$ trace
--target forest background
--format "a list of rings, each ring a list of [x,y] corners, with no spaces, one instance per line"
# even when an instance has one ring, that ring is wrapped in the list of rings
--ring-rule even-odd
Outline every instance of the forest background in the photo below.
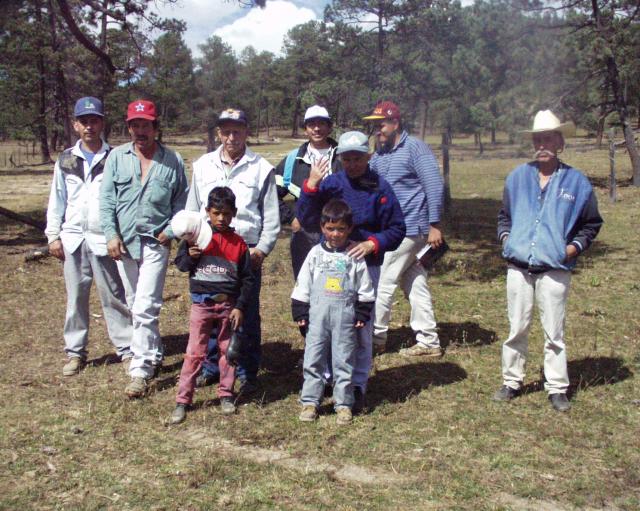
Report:
[[[71,116],[74,99],[90,93],[106,101],[109,130],[124,135],[124,112],[128,102],[142,96],[156,101],[165,131],[170,133],[205,132],[214,125],[217,112],[230,105],[247,111],[255,138],[272,138],[274,129],[285,129],[296,137],[305,108],[316,102],[327,106],[339,127],[355,127],[379,99],[394,99],[401,107],[408,127],[422,135],[444,132],[449,139],[457,135],[472,135],[481,154],[487,143],[496,143],[496,131],[506,132],[512,141],[518,130],[528,126],[535,111],[548,107],[595,135],[599,145],[608,126],[619,126],[618,137],[625,139],[632,165],[634,185],[640,185],[640,161],[631,126],[640,118],[640,9],[635,0],[564,0],[547,3],[536,0],[488,0],[465,6],[453,0],[334,0],[325,7],[324,20],[297,25],[287,33],[280,56],[248,47],[238,54],[218,36],[212,36],[199,46],[199,56],[194,58],[183,37],[187,25],[181,20],[159,18],[151,8],[158,2],[142,0],[3,0],[0,28],[0,138],[31,142],[44,163],[50,161],[52,153],[73,143]],[[255,9],[265,1],[229,0]]]

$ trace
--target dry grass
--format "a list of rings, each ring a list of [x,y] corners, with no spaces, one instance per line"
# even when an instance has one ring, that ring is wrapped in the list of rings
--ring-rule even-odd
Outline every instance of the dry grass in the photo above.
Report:
[[[5,409],[0,424],[0,509],[387,509],[636,509],[640,506],[639,389],[635,375],[640,369],[640,274],[638,268],[640,240],[640,191],[624,185],[619,189],[620,203],[609,204],[604,188],[598,187],[600,205],[606,224],[595,246],[581,261],[573,279],[567,330],[574,407],[568,415],[553,413],[540,386],[541,334],[538,324],[532,329],[527,394],[504,407],[489,400],[499,383],[500,341],[507,332],[504,267],[495,244],[495,221],[503,180],[510,169],[524,159],[518,146],[500,145],[478,158],[467,140],[453,148],[452,176],[453,210],[446,229],[452,250],[430,279],[442,337],[449,349],[441,361],[406,360],[396,352],[410,340],[407,303],[399,295],[393,319],[390,352],[376,359],[369,395],[370,413],[339,429],[329,412],[311,426],[297,423],[300,372],[295,367],[303,348],[290,318],[288,298],[292,284],[286,238],[282,238],[267,261],[262,294],[264,352],[263,393],[256,401],[244,404],[234,418],[223,418],[211,388],[196,393],[196,409],[182,426],[167,429],[162,423],[172,408],[186,338],[189,303],[186,277],[170,267],[161,324],[168,355],[163,371],[148,399],[128,402],[121,393],[127,380],[120,364],[114,364],[102,317],[95,317],[90,341],[91,366],[76,378],[61,377],[64,288],[60,263],[50,258],[34,263],[24,263],[23,252],[44,242],[41,234],[0,217],[0,322],[2,329],[0,380]],[[43,219],[51,172],[40,168],[0,171],[0,205]],[[608,171],[607,155],[580,139],[564,158],[587,172],[596,183],[603,183]],[[296,142],[255,146],[274,163]],[[188,163],[203,151],[196,138],[177,141]],[[628,163],[621,158],[620,176],[628,176]],[[93,313],[102,312],[94,299]]]

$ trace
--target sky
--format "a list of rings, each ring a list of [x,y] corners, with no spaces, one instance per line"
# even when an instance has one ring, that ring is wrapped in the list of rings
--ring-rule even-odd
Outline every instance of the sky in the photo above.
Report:
[[[286,34],[293,26],[310,21],[322,19],[325,6],[330,0],[267,0],[265,9],[241,7],[236,0],[177,0],[177,4],[163,5],[159,1],[156,10],[162,17],[183,19],[187,25],[187,30],[183,37],[195,57],[199,56],[198,45],[213,35],[218,35],[239,54],[243,48],[250,45],[259,51],[269,51],[275,54],[279,54]]]

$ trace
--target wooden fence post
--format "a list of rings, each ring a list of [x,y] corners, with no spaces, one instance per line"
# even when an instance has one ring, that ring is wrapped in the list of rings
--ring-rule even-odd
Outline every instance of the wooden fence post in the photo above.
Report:
[[[608,130],[609,148],[610,174],[609,177],[609,192],[610,202],[614,203],[617,199],[617,186],[616,182],[615,159],[615,127],[611,127],[609,131]]]
[[[450,212],[451,204],[450,177],[449,143],[449,138],[447,133],[443,131],[442,136],[442,142],[441,146],[442,150],[443,166],[444,194],[444,209],[447,214]]]

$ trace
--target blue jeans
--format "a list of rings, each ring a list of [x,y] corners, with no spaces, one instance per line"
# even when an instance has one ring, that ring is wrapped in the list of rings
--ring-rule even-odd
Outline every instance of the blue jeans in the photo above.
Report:
[[[260,304],[259,296],[261,285],[261,269],[254,270],[254,282],[244,315],[243,327],[238,333],[242,341],[242,352],[236,372],[238,379],[242,382],[256,380],[261,358],[261,333]],[[203,364],[203,376],[219,376],[218,360],[217,331],[213,330],[209,340],[206,359]]]

